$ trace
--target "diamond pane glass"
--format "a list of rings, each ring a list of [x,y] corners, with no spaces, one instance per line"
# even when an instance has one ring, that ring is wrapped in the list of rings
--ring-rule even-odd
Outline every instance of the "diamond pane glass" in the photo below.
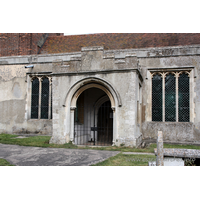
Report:
[[[33,80],[32,83],[32,89],[31,104],[31,118],[34,119],[38,119],[38,114],[39,98],[39,81],[37,78]]]
[[[165,79],[165,121],[176,121],[176,85],[176,79],[173,74],[171,74],[171,73],[167,75]]]
[[[178,107],[179,122],[188,122],[190,121],[189,110],[190,110],[189,105],[189,78],[187,74],[184,73],[180,75],[178,81],[179,92],[178,93],[179,97],[178,95],[179,109]]]
[[[162,79],[161,75],[156,74],[152,79],[152,121],[162,121]]]
[[[43,79],[42,84],[41,100],[41,119],[48,119],[48,115],[49,101],[49,80],[50,79],[47,78]]]

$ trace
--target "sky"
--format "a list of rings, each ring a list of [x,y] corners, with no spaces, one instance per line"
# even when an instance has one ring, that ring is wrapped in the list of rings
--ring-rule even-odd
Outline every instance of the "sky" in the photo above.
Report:
[[[95,4],[91,0],[79,1],[76,0],[72,1],[66,1],[65,6],[59,6],[63,4],[63,2],[59,0],[55,5],[48,2],[48,9],[41,9],[47,5],[41,1],[32,5],[26,9],[21,7],[17,10],[14,8],[24,2],[20,0],[18,1],[13,1],[12,7],[10,7],[10,1],[3,1],[1,7],[4,8],[9,8],[9,15],[6,9],[2,9],[0,13],[1,23],[0,32],[21,33],[25,32],[34,33],[65,33],[65,35],[75,35],[97,33],[176,33],[183,32],[192,33],[196,33],[200,32],[199,19],[198,12],[199,14],[199,8],[194,0],[190,0],[190,4],[182,2],[181,7],[179,1],[168,0],[164,5],[160,3],[161,2],[156,0],[148,1],[144,0],[136,1],[123,0],[123,3],[115,2],[107,0],[102,0],[101,3]],[[35,14],[37,10],[40,14]],[[38,10],[40,8],[40,13]]]

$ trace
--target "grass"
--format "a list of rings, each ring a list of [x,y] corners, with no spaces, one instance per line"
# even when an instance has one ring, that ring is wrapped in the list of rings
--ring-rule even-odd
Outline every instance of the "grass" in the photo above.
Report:
[[[154,142],[154,144],[150,144],[148,147],[144,148],[134,148],[121,146],[119,147],[115,146],[101,147],[77,146],[72,144],[73,143],[59,144],[49,144],[50,136],[32,136],[24,138],[15,138],[19,136],[17,135],[6,134],[2,133],[1,135],[0,133],[0,143],[6,144],[10,144],[24,146],[32,146],[39,147],[52,148],[83,149],[105,150],[112,151],[118,151],[122,152],[118,154],[117,155],[97,164],[93,165],[94,166],[148,166],[148,162],[150,161],[154,161],[156,160],[156,156],[152,155],[127,155],[121,153],[123,152],[141,152],[154,153],[154,148],[158,147],[157,146]],[[164,144],[164,148],[172,148],[193,149],[200,149],[200,146],[192,145],[182,145]],[[11,164],[5,160],[4,159],[0,159],[0,166],[11,166]]]
[[[0,166],[15,166],[11,164],[9,162],[4,159],[1,159],[0,157]]]
[[[148,166],[148,162],[151,161],[156,161],[156,156],[152,155],[125,155],[121,153],[120,153],[116,155],[116,156],[108,158],[108,159],[102,162],[96,164],[91,166]]]
[[[64,148],[81,149],[85,149],[104,150],[113,151],[132,152],[154,152],[154,147],[151,147],[151,146],[144,149],[140,148],[133,148],[121,146],[119,147],[115,146],[99,147],[80,146],[74,145],[72,143],[60,144],[49,144],[50,136],[32,136],[25,138],[15,138],[19,136],[17,135],[6,134],[2,133],[1,135],[0,133],[0,143],[6,144],[10,144],[24,146],[46,147],[53,148]]]
[[[163,144],[164,148],[174,148],[189,149],[195,149],[200,150],[200,146],[195,145],[191,145],[179,144],[164,144],[164,146]],[[151,144],[151,147],[154,148],[152,149],[157,148],[157,144],[153,143],[155,144]]]
[[[32,136],[24,138],[15,138],[19,136],[17,135],[6,134],[2,133],[1,135],[0,133],[0,143],[6,144],[10,144],[23,146],[27,146],[44,147],[62,148],[78,148],[75,145],[68,143],[62,145],[54,144],[49,144],[50,136]]]
[[[2,133],[1,135],[0,133],[0,143],[6,144],[10,144],[24,146],[29,146],[55,148],[62,148],[81,149],[85,149],[104,150],[112,151],[131,152],[141,152],[154,153],[154,148],[158,147],[157,146],[155,143],[148,146],[149,147],[143,148],[134,148],[121,146],[119,147],[115,146],[99,147],[79,146],[77,146],[71,143],[61,144],[49,144],[49,139],[50,141],[51,136],[32,136],[24,138],[15,138],[19,136],[17,135],[6,134]],[[200,149],[200,146],[192,145],[180,145],[164,144],[164,148],[175,148],[194,149]]]

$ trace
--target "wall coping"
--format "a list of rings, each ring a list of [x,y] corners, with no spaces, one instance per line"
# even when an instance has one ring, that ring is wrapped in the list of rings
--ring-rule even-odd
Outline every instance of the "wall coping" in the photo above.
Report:
[[[103,47],[84,47],[83,46],[82,51],[95,51],[99,50],[103,51],[104,54],[103,59],[124,59],[127,57],[132,57],[145,58],[164,57],[185,56],[189,56],[200,55],[200,45],[186,45],[184,46],[179,46],[157,47],[153,47],[134,49],[127,49],[107,50],[103,50]],[[68,53],[46,54],[32,55],[16,56],[12,56],[0,57],[0,65],[4,65],[25,64],[32,64],[47,63],[51,63],[55,61],[56,60],[68,61],[75,60],[81,60],[81,52],[72,52]]]

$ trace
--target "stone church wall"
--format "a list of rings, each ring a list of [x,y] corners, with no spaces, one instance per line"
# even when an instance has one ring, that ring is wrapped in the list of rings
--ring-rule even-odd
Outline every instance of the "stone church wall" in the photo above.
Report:
[[[140,143],[142,139],[155,139],[158,130],[162,130],[164,134],[164,140],[169,142],[192,143],[200,143],[200,58],[200,48],[198,44],[191,46],[167,47],[135,49],[113,50],[106,50],[102,47],[84,47],[81,52],[42,55],[20,56],[0,57],[0,111],[1,115],[0,122],[0,132],[15,133],[30,133],[53,134],[53,141],[56,143],[64,143],[70,141],[70,116],[70,102],[66,101],[69,90],[78,83],[84,80],[96,81],[101,80],[113,87],[113,91],[117,91],[121,99],[120,105],[116,105],[115,112],[116,116],[115,143],[117,145],[124,144],[132,146],[136,146]],[[151,117],[151,71],[180,70],[187,70],[191,70],[190,85],[190,122],[152,122]],[[30,112],[31,84],[30,75],[38,76],[47,75],[52,76],[53,104],[53,119],[44,120],[40,119],[30,119]],[[28,65],[34,65],[34,68],[24,68]],[[114,97],[117,103],[117,97]]]

